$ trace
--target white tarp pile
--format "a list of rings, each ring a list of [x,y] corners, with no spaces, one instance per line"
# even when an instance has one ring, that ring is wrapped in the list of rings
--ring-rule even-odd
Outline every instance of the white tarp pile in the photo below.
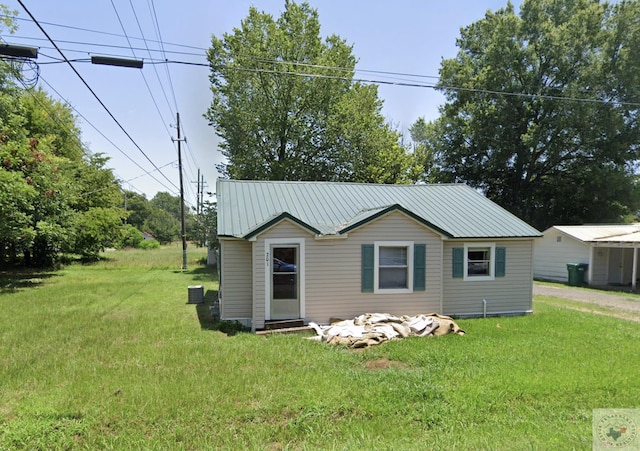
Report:
[[[309,326],[316,331],[317,335],[309,339],[356,348],[361,348],[375,345],[393,339],[413,336],[424,337],[452,333],[464,335],[464,331],[458,326],[452,318],[433,313],[410,316],[405,315],[400,317],[384,313],[368,313],[357,317],[351,320],[343,320],[324,327],[310,321]]]

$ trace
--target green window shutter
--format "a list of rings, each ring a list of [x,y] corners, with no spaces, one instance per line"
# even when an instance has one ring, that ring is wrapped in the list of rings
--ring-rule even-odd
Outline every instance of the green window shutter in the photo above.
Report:
[[[374,292],[374,244],[363,244],[361,248],[361,292]]]
[[[453,254],[452,277],[457,278],[462,278],[464,275],[464,248],[452,248]]]
[[[426,273],[426,244],[414,244],[414,255],[413,288],[414,291],[425,291],[426,287],[426,281],[425,283]]]
[[[496,254],[495,259],[495,277],[504,277],[506,270],[506,248],[502,247],[496,247],[495,250]]]

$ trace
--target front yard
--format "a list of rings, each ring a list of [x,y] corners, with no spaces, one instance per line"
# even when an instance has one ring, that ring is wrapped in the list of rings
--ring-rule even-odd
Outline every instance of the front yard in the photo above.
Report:
[[[187,305],[187,286],[203,284],[210,302],[218,285],[211,270],[197,263],[206,251],[190,248],[189,271],[180,272],[181,248],[171,247],[153,251],[122,251],[106,254],[107,260],[91,266],[75,265],[54,273],[0,274],[0,449],[138,448],[159,449],[205,449],[209,448],[258,449],[590,449],[592,408],[639,407],[640,328],[636,322],[572,310],[548,297],[534,303],[535,314],[525,317],[458,320],[467,335],[404,339],[362,351],[331,347],[292,335],[262,337],[251,334],[226,335],[211,328],[206,306]]]

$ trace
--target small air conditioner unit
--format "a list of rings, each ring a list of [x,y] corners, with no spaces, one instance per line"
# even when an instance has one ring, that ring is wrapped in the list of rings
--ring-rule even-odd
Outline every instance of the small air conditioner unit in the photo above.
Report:
[[[204,288],[201,284],[196,286],[188,286],[188,304],[200,304],[204,302]]]

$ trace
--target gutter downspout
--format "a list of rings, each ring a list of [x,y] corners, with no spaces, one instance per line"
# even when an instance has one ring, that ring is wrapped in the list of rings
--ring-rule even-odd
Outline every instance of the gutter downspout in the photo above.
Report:
[[[593,275],[594,264],[595,254],[595,247],[593,243],[590,245],[590,249],[589,264],[587,270],[587,275],[588,279],[587,281],[587,285],[592,285]]]
[[[632,274],[632,280],[631,278],[632,285],[632,289],[635,293],[637,286],[637,282],[638,258],[638,249],[637,247],[633,247],[633,253]]]
[[[484,299],[482,300],[483,304],[483,318],[486,318],[487,316],[487,303],[486,299]]]
[[[444,262],[444,238],[442,238],[440,242],[441,246],[440,247],[440,288],[439,286],[440,292],[440,313],[444,315],[444,284],[445,270],[443,262]]]

